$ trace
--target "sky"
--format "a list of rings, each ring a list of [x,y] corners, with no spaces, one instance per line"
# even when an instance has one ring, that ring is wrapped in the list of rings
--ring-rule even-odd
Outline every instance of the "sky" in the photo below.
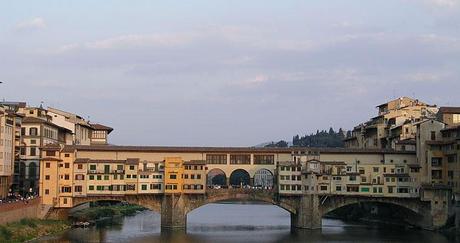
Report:
[[[0,93],[0,98],[11,101],[25,101],[32,106],[44,105],[76,113],[92,121],[114,127],[110,143],[127,145],[248,146],[283,139],[290,141],[295,134],[306,134],[331,127],[349,129],[377,114],[375,106],[400,96],[414,97],[428,103],[440,106],[460,106],[460,0],[331,0],[327,1],[213,0],[180,1],[126,0],[96,1],[91,0],[59,1],[0,0]]]

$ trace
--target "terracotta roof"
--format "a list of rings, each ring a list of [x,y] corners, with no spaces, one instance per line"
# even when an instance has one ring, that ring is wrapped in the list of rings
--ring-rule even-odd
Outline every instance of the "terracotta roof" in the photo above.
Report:
[[[408,173],[401,173],[399,174],[384,174],[384,177],[410,177]]]
[[[126,162],[127,164],[131,164],[135,165],[139,164],[140,159],[138,158],[127,158]]]
[[[415,145],[416,143],[415,139],[407,139],[403,140],[400,140],[396,142],[397,144],[410,145]]]
[[[460,113],[460,107],[440,107],[438,112],[442,114],[444,113],[448,113],[449,114],[453,113],[455,114]]]
[[[449,141],[426,141],[426,144],[431,145],[446,145],[455,143],[455,141],[451,140]]]
[[[189,161],[186,161],[182,164],[187,165],[205,165],[206,163],[206,161],[202,160],[193,160]]]
[[[417,164],[408,164],[408,167],[411,168],[421,168],[421,166]]]
[[[345,165],[347,164],[343,161],[320,161],[320,163],[330,165]]]
[[[441,130],[442,131],[455,130],[460,129],[460,124],[457,125],[449,126]]]
[[[56,143],[52,144],[48,144],[40,148],[44,151],[57,151],[61,150],[61,146],[59,144],[55,144]]]
[[[352,154],[354,153],[361,154],[415,154],[415,151],[397,151],[390,149],[359,149],[337,148],[311,148],[301,147],[279,148],[253,147],[186,147],[164,146],[129,146],[107,145],[68,145],[65,147],[70,147],[82,151],[106,151],[145,152],[167,152],[184,153],[189,152],[212,153],[254,153],[290,153],[304,150],[305,151],[313,151],[323,153]]]
[[[95,130],[104,130],[108,132],[109,133],[111,133],[113,130],[113,128],[100,124],[94,123],[96,124],[90,124],[91,127]]]
[[[50,122],[49,121],[34,117],[25,117],[22,119],[22,123],[33,123],[46,124],[57,128],[61,130],[64,130],[71,133],[72,131],[68,129],[57,125]]]
[[[87,163],[91,160],[88,158],[79,158],[75,159],[74,163]]]
[[[44,161],[63,161],[61,159],[50,157],[44,157],[46,158],[42,158],[39,160]]]

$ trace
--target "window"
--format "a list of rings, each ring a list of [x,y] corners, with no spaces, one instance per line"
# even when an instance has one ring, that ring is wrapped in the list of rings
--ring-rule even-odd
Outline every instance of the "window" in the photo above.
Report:
[[[82,164],[78,164],[77,167],[77,169],[81,170],[82,168],[83,170],[83,165]]]
[[[37,136],[38,134],[38,129],[36,128],[30,128],[29,131],[29,135],[32,136]]]
[[[97,175],[97,180],[101,180],[102,178],[102,176],[101,175]]]
[[[94,190],[94,186],[92,185],[90,185],[88,189],[90,190]]]
[[[104,175],[104,180],[109,180],[109,175]]]
[[[65,163],[65,168],[70,168],[70,164],[69,163]]]
[[[379,172],[379,167],[373,167],[373,172]]]
[[[252,156],[245,154],[241,155],[230,155],[230,164],[250,164],[251,159],[250,157]]]
[[[141,190],[147,190],[147,185],[143,184],[142,186],[141,184]]]
[[[107,173],[105,174],[110,173],[110,165],[104,165],[104,173]]]
[[[45,175],[45,180],[50,180],[50,176],[49,175]]]
[[[326,191],[327,190],[327,186],[320,186],[320,190],[322,191]]]
[[[96,165],[95,164],[91,164],[90,166],[90,170],[96,170]]]
[[[71,187],[62,187],[61,190],[62,193],[70,193],[71,191]]]
[[[361,190],[361,192],[369,192],[369,187],[362,187]]]
[[[36,147],[30,147],[30,156],[36,156],[37,155],[36,152]]]
[[[340,186],[336,186],[336,191],[342,191],[342,187]]]
[[[436,140],[436,135],[435,131],[431,131],[431,140]]]
[[[134,165],[130,165],[129,168],[130,170],[134,170],[135,168],[135,166]]]
[[[70,157],[70,154],[67,153],[63,156],[67,157]]]
[[[49,195],[49,189],[45,189],[45,195]]]
[[[207,154],[206,157],[206,163],[209,164],[227,164],[227,155],[225,154]]]
[[[84,180],[84,175],[82,174],[76,174],[75,176],[75,180]]]
[[[82,192],[82,186],[75,186],[74,189],[75,192]]]
[[[67,174],[64,175],[64,180],[69,180],[70,176]]]
[[[54,151],[46,151],[46,156],[55,156],[56,154],[56,152]]]
[[[274,164],[274,155],[254,155],[254,164]]]
[[[441,166],[442,164],[442,158],[438,157],[433,157],[432,160],[432,166]]]
[[[46,168],[50,168],[50,163],[46,163],[45,166]]]
[[[170,177],[170,179],[177,179],[177,175],[173,174],[171,174]]]

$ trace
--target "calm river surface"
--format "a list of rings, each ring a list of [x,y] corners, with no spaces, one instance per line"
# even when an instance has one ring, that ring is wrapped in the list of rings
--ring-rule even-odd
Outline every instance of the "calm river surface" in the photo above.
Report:
[[[101,222],[97,226],[85,229],[79,228],[69,230],[59,235],[41,239],[35,242],[129,242],[133,243],[144,242],[271,242],[406,242],[434,242],[438,243],[451,242],[448,238],[440,234],[425,231],[407,230],[401,227],[394,227],[372,226],[361,224],[346,223],[339,220],[323,219],[323,229],[318,231],[290,231],[290,214],[274,205],[258,204],[209,204],[191,212],[188,216],[188,222],[187,233],[180,233],[160,234],[160,214],[149,211],[144,211],[134,216],[119,218],[106,222]]]

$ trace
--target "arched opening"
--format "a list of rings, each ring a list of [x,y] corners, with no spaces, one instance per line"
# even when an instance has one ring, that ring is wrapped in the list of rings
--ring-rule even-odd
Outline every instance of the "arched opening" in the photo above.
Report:
[[[379,222],[390,223],[405,224],[415,226],[422,226],[424,223],[424,216],[421,214],[409,208],[394,203],[388,202],[365,201],[361,202],[357,202],[346,204],[336,208],[332,208],[325,211],[323,216],[341,219],[344,220],[352,221],[373,220]]]
[[[228,199],[226,200],[213,202],[201,206],[191,211],[187,215],[187,232],[192,234],[196,233],[219,232],[224,232],[235,236],[234,240],[238,242],[243,242],[248,238],[264,239],[265,236],[267,241],[272,241],[274,236],[269,233],[276,232],[285,232],[289,234],[291,227],[290,212],[281,206],[275,205],[264,200],[256,200]],[[267,232],[271,236],[267,237]]]
[[[267,169],[261,169],[257,171],[254,176],[254,186],[259,187],[265,189],[269,189],[273,188],[274,182],[274,177],[271,171]]]
[[[247,185],[250,185],[250,176],[248,172],[246,170],[242,169],[238,169],[234,171],[233,171],[230,176],[230,185],[233,187],[243,187]]]
[[[225,187],[227,184],[227,178],[225,172],[220,169],[216,168],[211,170],[210,170],[207,175],[207,186],[210,187],[214,188],[215,187]]]

